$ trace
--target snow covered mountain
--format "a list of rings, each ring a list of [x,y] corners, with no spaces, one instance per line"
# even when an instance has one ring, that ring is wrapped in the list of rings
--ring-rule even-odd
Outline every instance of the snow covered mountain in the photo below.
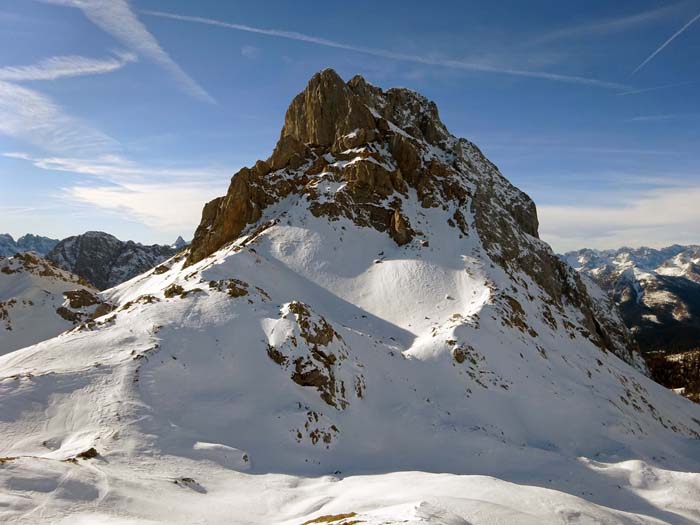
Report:
[[[471,142],[451,136],[440,120],[435,104],[407,89],[380,90],[356,76],[346,84],[334,71],[317,73],[287,111],[281,137],[271,157],[235,174],[226,195],[207,204],[192,244],[167,262],[100,295],[117,309],[58,337],[0,358],[0,519],[31,522],[168,523],[428,523],[461,524],[625,523],[630,524],[697,523],[700,516],[700,407],[651,381],[627,331],[607,295],[560,260],[538,236],[536,208],[530,198],[508,182]]]
[[[22,348],[53,337],[96,315],[104,313],[109,310],[96,295],[97,290],[77,276],[60,269],[48,261],[31,253],[19,254],[8,258],[0,257],[0,355]]]
[[[46,257],[62,268],[81,276],[101,290],[115,286],[158,265],[176,253],[177,248],[163,245],[144,245],[130,241],[122,241],[109,234],[102,232],[89,231],[81,235],[69,237],[59,242]]]
[[[0,234],[0,256],[7,257],[13,256],[17,253],[22,253],[31,251],[43,256],[52,250],[59,241],[51,238],[29,234],[24,235],[15,241],[11,235],[7,234]]]
[[[621,310],[623,318],[634,334],[643,351],[681,352],[700,348],[700,246],[685,246],[675,245],[660,250],[648,248],[608,250],[600,251],[587,249],[565,254],[565,258],[575,269],[586,274],[612,295]]]

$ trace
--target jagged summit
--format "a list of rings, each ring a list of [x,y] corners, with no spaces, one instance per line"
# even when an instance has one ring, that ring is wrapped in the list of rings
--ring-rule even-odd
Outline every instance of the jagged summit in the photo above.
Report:
[[[34,252],[41,256],[47,255],[60,240],[27,233],[20,237],[15,241],[11,235],[7,234],[0,234],[0,256],[12,256],[17,253]]]
[[[174,243],[170,246],[173,248],[179,250],[183,248],[189,244],[188,242],[184,240],[182,236],[178,236]]]
[[[681,352],[700,348],[700,246],[695,245],[683,246],[677,244],[659,249],[641,247],[636,249],[624,247],[612,250],[598,250],[584,249],[563,255],[570,265],[593,280],[604,290],[608,292],[620,308],[623,318],[644,352]]]
[[[154,267],[175,254],[178,248],[164,245],[145,245],[132,241],[122,241],[110,234],[98,231],[88,231],[83,234],[69,237],[59,242],[47,255],[48,259],[64,269],[81,276],[99,289],[106,289],[121,283]]]
[[[202,223],[195,236],[188,262],[196,262],[236,237],[245,226],[256,221],[262,210],[290,192],[303,190],[298,180],[293,186],[274,183],[274,173],[286,168],[297,169],[307,163],[313,163],[312,170],[318,173],[328,165],[326,154],[345,156],[355,148],[396,136],[391,143],[390,155],[396,154],[398,165],[382,166],[378,160],[383,152],[375,151],[374,156],[366,155],[368,163],[373,163],[379,167],[362,164],[346,171],[354,187],[383,196],[405,189],[401,167],[414,184],[419,163],[418,152],[407,144],[408,139],[423,141],[430,145],[448,147],[447,140],[454,140],[439,119],[436,105],[421,95],[403,88],[390,89],[386,93],[357,76],[346,84],[333,69],[326,69],[314,75],[303,92],[296,96],[288,108],[279,140],[270,158],[259,162],[251,169],[245,168],[234,177],[226,197],[216,199],[205,206]],[[375,217],[375,224],[381,229],[391,228],[399,242],[408,240],[408,232],[400,216],[392,209],[386,209],[382,217]],[[395,122],[405,130],[400,134]]]

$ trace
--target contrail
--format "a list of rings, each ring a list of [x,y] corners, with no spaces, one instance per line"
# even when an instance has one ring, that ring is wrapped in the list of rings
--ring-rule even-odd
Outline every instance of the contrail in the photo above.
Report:
[[[212,96],[182,69],[161,46],[155,37],[148,30],[135,14],[128,0],[40,0],[46,3],[80,9],[87,18],[98,27],[112,36],[138,55],[147,58],[161,67],[171,75],[180,86],[183,91],[196,98],[209,103],[216,103]]]
[[[317,45],[356,52],[389,59],[464,70],[503,74],[594,86],[609,89],[629,89],[629,87],[616,83],[583,77],[502,67],[451,59],[437,59],[416,55],[412,55],[381,49],[364,47],[347,44],[323,38],[292,31],[258,28],[246,25],[226,22],[218,20],[194,16],[179,15],[160,11],[140,10],[141,14],[176,20],[203,24],[281,38],[305,42]]]
[[[675,33],[669,38],[656,50],[634,70],[633,74],[637,73],[641,69],[648,63],[666,47],[675,39],[688,29],[693,23],[700,19],[700,14],[698,14],[688,22],[679,30]]]
[[[696,84],[700,82],[700,81],[686,81],[684,82],[676,83],[646,88],[617,93],[618,96],[622,96],[639,94],[653,91],[682,86]]]

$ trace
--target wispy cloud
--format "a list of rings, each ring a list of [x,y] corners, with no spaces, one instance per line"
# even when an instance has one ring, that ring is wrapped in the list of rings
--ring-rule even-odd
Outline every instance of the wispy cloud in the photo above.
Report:
[[[678,10],[678,5],[671,5],[625,16],[589,22],[556,30],[548,33],[543,34],[532,41],[533,44],[540,44],[560,40],[602,35],[622,32],[648,24],[673,13]]]
[[[32,65],[0,67],[0,81],[12,81],[16,82],[42,80],[53,80],[66,77],[71,77],[109,73],[120,69],[137,58],[133,53],[125,53],[117,52],[114,57],[103,59],[97,59],[74,55],[70,56],[59,56],[46,59]]]
[[[475,62],[453,59],[446,59],[396,52],[389,50],[352,45],[320,37],[292,31],[260,28],[202,17],[181,15],[158,11],[144,10],[140,12],[146,15],[219,27],[229,29],[298,41],[321,46],[361,53],[387,59],[403,61],[462,70],[506,75],[531,78],[591,86],[610,89],[629,89],[618,83],[584,77],[515,68],[481,62]]]
[[[588,146],[584,145],[573,145],[553,139],[530,140],[526,139],[507,142],[493,142],[487,143],[486,149],[491,150],[513,150],[517,151],[522,150],[534,155],[551,156],[553,150],[567,152],[573,152],[590,153],[606,155],[635,156],[674,156],[679,154],[680,151],[607,146],[593,145]]]
[[[649,122],[666,121],[673,120],[684,119],[695,116],[695,114],[690,114],[686,113],[684,114],[670,114],[648,115],[637,116],[630,119],[629,118],[629,122]]]
[[[157,64],[169,73],[177,82],[183,91],[194,97],[207,102],[214,102],[213,98],[175,62],[161,46],[156,39],[134,13],[126,0],[40,0],[46,3],[74,7],[81,9],[88,19],[137,54]]]
[[[692,25],[698,20],[700,20],[700,13],[694,17],[670,37],[659,47],[640,64],[633,72],[633,74],[636,73],[649,63],[652,60],[664,49],[672,42],[683,33]]]
[[[645,88],[623,92],[616,94],[619,96],[623,96],[640,94],[654,91],[672,88],[685,86],[700,83],[700,81],[686,81],[682,82],[662,85]]]
[[[151,184],[126,183],[116,186],[74,186],[63,189],[63,196],[68,200],[118,214],[121,218],[128,217],[160,232],[175,235],[188,235],[193,233],[201,217],[202,204],[221,194],[221,189],[212,184],[194,183],[184,183],[175,185],[167,183]]]
[[[583,206],[572,206],[550,205],[538,206],[542,238],[551,244],[555,250],[562,252],[585,247],[604,249],[622,246],[645,246],[659,247],[668,245],[670,241],[681,243],[700,243],[697,225],[700,221],[700,186],[689,184],[684,187],[655,188],[632,196],[620,193],[614,206],[593,205]]]
[[[70,152],[101,151],[113,149],[117,146],[116,142],[105,134],[93,128],[88,124],[70,115],[51,99],[35,90],[17,85],[15,82],[55,80],[61,78],[110,73],[137,59],[133,53],[116,52],[115,56],[103,59],[90,58],[76,55],[51,57],[31,65],[0,67],[0,134],[27,141],[48,151],[65,153]]]
[[[36,91],[0,80],[0,133],[29,142],[49,151],[62,152],[92,151],[112,149],[116,143],[110,137],[67,113],[49,98]]]
[[[198,167],[194,168],[175,168],[168,166],[154,166],[135,162],[120,155],[104,154],[91,157],[66,157],[56,156],[48,157],[36,156],[21,152],[4,152],[2,157],[24,160],[32,163],[35,167],[46,170],[59,171],[93,176],[104,181],[117,184],[153,182],[155,180],[177,182],[182,180],[208,182],[229,180],[228,170]]]
[[[64,185],[58,196],[61,200],[119,214],[122,218],[128,217],[157,231],[169,234],[183,234],[193,231],[199,221],[203,203],[220,194],[225,188],[230,176],[228,171],[209,167],[177,168],[139,163],[117,155],[100,155],[93,157],[40,157],[21,152],[3,153],[4,157],[27,161],[40,169],[85,175],[92,179],[83,183]]]

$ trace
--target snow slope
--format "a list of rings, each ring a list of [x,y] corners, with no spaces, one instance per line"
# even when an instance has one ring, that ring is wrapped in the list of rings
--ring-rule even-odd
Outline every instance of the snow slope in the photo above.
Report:
[[[284,129],[294,128],[293,115],[329,115],[312,104],[337,97],[333,106],[358,111],[358,96],[379,116],[347,118],[347,129],[336,128],[339,150],[307,151],[305,158],[291,156],[263,175],[268,200],[234,238],[206,254],[218,223],[209,212],[227,213],[225,201],[209,203],[192,246],[159,267],[102,293],[117,309],[54,339],[0,357],[0,457],[0,520],[22,523],[283,523],[324,522],[486,524],[531,523],[694,523],[700,521],[700,408],[649,380],[635,353],[624,349],[625,329],[602,302],[594,308],[585,286],[538,240],[527,197],[504,180],[470,143],[448,136],[434,116],[427,100],[406,90],[384,93],[355,79],[346,87],[335,73],[326,71],[314,77],[303,95],[311,106],[290,110]],[[418,169],[435,187],[403,182],[396,172],[401,156],[394,141],[406,139],[422,154]],[[394,191],[376,200],[372,191],[383,191],[382,172],[393,172]],[[355,132],[357,119],[376,123],[379,133]],[[252,200],[257,181],[244,171],[233,178],[245,181]],[[348,149],[344,141],[363,135],[373,139]],[[329,90],[307,97],[314,86]],[[356,186],[357,179],[376,186]]]
[[[75,275],[58,268],[48,261],[31,253],[26,253],[7,258],[0,257],[0,355],[46,340],[74,327],[77,323],[90,317],[102,302],[95,295],[98,291]]]

